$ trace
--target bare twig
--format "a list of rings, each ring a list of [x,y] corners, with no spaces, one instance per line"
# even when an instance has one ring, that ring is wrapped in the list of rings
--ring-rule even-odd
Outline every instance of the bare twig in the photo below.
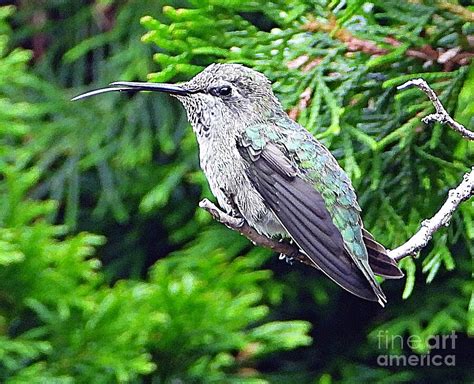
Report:
[[[389,256],[398,261],[408,256],[415,254],[426,246],[434,233],[443,226],[448,226],[453,213],[462,202],[470,198],[474,193],[474,166],[472,170],[464,175],[463,180],[459,186],[454,189],[449,191],[448,198],[440,209],[431,219],[425,220],[422,222],[421,227],[415,235],[410,238],[407,242],[395,249],[388,252]]]
[[[428,85],[425,80],[419,78],[410,80],[403,84],[397,87],[398,91],[412,86],[415,86],[422,90],[429,98],[433,104],[436,110],[436,113],[428,115],[421,120],[426,124],[435,121],[437,121],[442,124],[446,124],[459,133],[465,138],[469,140],[474,140],[474,132],[470,131],[460,124],[453,119],[451,117],[447,112],[437,96],[433,90]]]
[[[398,261],[407,256],[413,255],[425,247],[436,231],[443,226],[449,225],[453,213],[461,203],[474,195],[474,168],[463,176],[463,180],[459,186],[449,192],[448,198],[441,208],[431,219],[423,221],[421,227],[417,233],[404,244],[393,250],[389,251],[389,256]],[[399,86],[397,89],[404,89],[411,86],[415,86],[422,90],[430,99],[435,107],[436,113],[429,115],[421,120],[425,123],[429,123],[435,121],[446,124],[459,133],[465,138],[469,140],[474,140],[474,132],[469,131],[462,125],[452,119],[443,106],[436,94],[423,79],[413,79]]]

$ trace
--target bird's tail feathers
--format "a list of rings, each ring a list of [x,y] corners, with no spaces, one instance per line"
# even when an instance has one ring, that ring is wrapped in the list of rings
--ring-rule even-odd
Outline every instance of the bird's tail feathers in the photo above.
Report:
[[[387,251],[382,245],[375,241],[373,237],[369,232],[362,228],[363,234],[363,239],[367,249],[369,259],[368,259],[370,266],[375,274],[388,279],[398,279],[404,277],[403,273],[397,265],[395,261],[387,255]]]

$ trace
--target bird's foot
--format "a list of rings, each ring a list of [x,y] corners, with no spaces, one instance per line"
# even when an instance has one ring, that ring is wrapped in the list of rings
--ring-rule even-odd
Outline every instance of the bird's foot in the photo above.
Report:
[[[245,224],[245,220],[243,216],[240,212],[235,201],[234,196],[233,194],[229,193],[227,193],[222,187],[221,190],[222,192],[226,198],[228,206],[226,209],[228,215],[231,216],[236,223],[238,222],[237,227],[241,227]]]
[[[207,199],[200,200],[199,206],[208,212],[216,220],[224,224],[229,228],[234,230],[243,227],[245,223],[245,219],[237,213],[232,215],[220,209],[213,203]]]
[[[294,264],[295,258],[291,256],[289,256],[285,254],[280,254],[279,256],[279,260],[285,260],[286,263],[290,265],[292,265]]]
[[[232,217],[235,221],[235,225],[237,228],[241,228],[245,223],[245,219],[239,215],[232,215]]]

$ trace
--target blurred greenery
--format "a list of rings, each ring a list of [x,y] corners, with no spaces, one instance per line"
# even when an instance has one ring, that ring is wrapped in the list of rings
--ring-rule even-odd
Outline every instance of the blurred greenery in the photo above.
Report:
[[[420,119],[434,109],[424,94],[414,88],[397,93],[395,86],[420,75],[433,86],[451,115],[474,130],[474,8],[468,1],[446,0],[406,1],[245,0],[167,1],[82,0],[29,1],[0,8],[0,383],[336,383],[473,383],[471,358],[474,329],[473,269],[474,202],[465,202],[417,259],[406,258],[401,264],[407,279],[382,284],[390,300],[385,310],[349,295],[314,271],[300,265],[290,266],[214,221],[196,206],[202,197],[212,198],[198,164],[198,148],[180,105],[165,96],[110,94],[73,104],[68,100],[81,91],[121,80],[179,81],[188,79],[212,62],[240,62],[267,74],[287,111],[331,149],[351,178],[358,193],[366,227],[388,248],[402,244],[443,202],[449,189],[457,185],[474,161],[474,146],[444,125],[423,126]],[[381,366],[376,358],[384,354],[424,355],[432,336],[456,331],[456,349],[441,352],[456,355],[456,366]],[[420,338],[421,342],[411,350],[406,343],[386,349],[380,345],[380,335]]]

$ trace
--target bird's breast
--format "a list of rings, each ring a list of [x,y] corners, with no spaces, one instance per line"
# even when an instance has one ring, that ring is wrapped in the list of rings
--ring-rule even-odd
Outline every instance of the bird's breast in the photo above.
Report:
[[[287,234],[271,210],[269,210],[262,197],[257,191],[249,179],[246,172],[248,165],[239,153],[235,139],[230,139],[225,141],[199,140],[200,160],[201,167],[204,172],[209,184],[211,191],[216,198],[220,206],[229,213],[233,212],[234,208],[242,215],[249,225],[258,231],[269,236]]]

